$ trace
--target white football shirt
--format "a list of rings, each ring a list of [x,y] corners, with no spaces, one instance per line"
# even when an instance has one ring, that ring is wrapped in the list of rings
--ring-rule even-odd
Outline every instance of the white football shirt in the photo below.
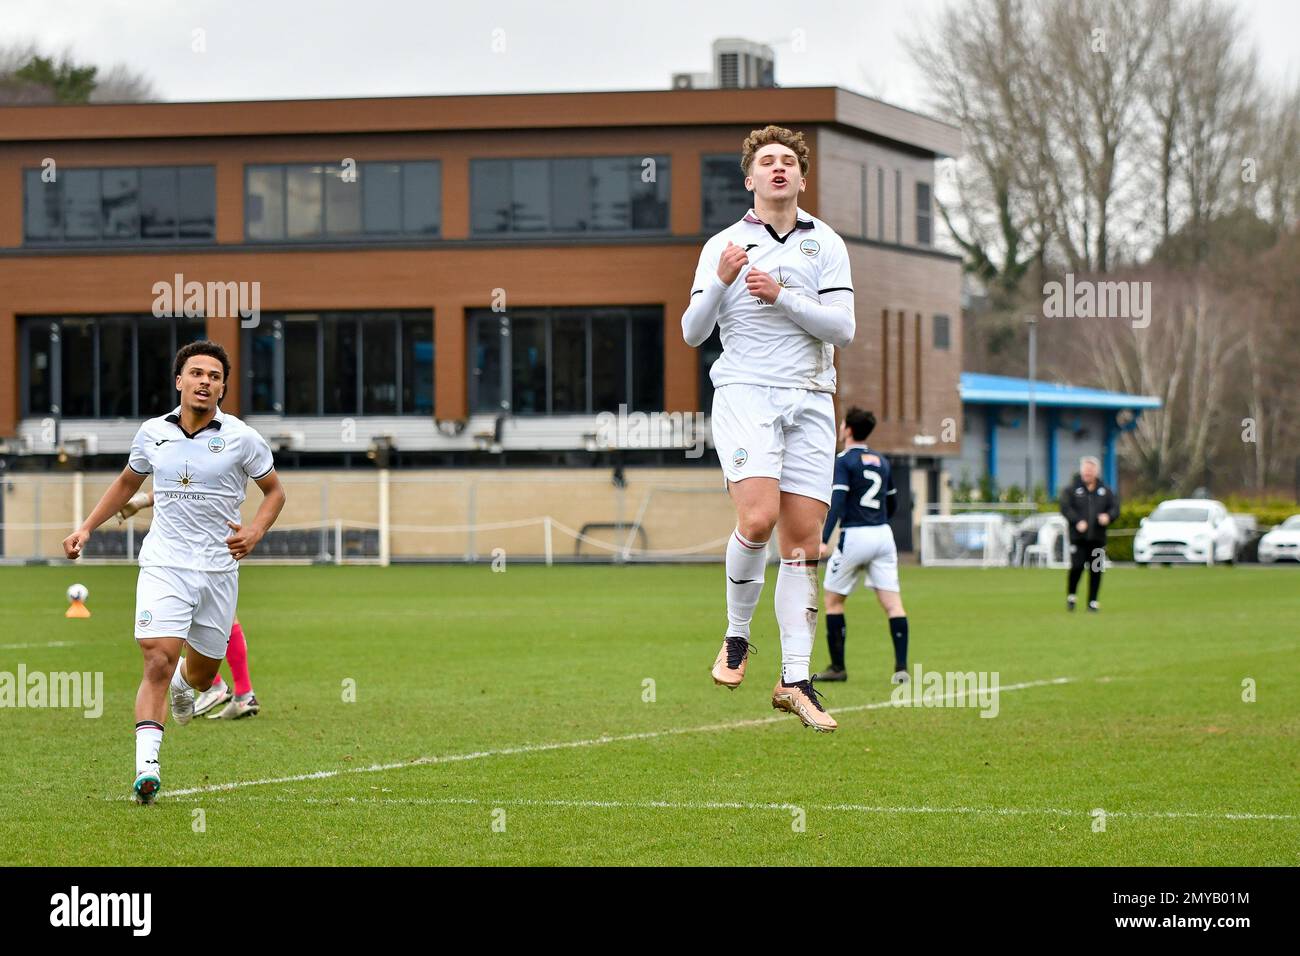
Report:
[[[847,249],[843,240],[826,223],[797,209],[795,228],[783,237],[771,226],[759,220],[752,209],[741,220],[712,237],[702,249],[691,296],[701,293],[709,282],[722,283],[716,274],[721,255],[729,241],[746,250],[749,263],[723,292],[717,320],[724,351],[709,372],[715,387],[736,383],[835,392],[836,385],[832,345],[808,333],[776,307],[749,295],[744,278],[750,266],[771,274],[784,288],[816,301],[831,292],[853,292]]]
[[[249,479],[261,479],[275,468],[271,451],[263,437],[239,419],[218,409],[212,422],[192,435],[182,430],[179,407],[170,414],[146,420],[133,439],[128,464],[133,471],[143,475],[153,474],[154,510],[152,525],[142,544],[139,559],[140,567],[164,567],[211,571],[237,571],[239,563],[231,557],[225,540],[233,533],[225,522],[240,523],[240,509]]]

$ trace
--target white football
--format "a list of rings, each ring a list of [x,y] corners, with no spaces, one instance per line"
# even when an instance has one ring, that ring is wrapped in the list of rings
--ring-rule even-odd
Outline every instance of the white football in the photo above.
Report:
[[[70,603],[77,601],[85,601],[88,596],[88,589],[79,582],[68,587],[67,592],[67,598]]]

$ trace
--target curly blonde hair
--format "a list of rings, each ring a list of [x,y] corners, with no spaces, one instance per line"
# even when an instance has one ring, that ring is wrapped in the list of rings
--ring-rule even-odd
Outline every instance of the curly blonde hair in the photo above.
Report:
[[[775,143],[785,146],[793,151],[797,156],[802,176],[806,178],[809,170],[809,150],[802,132],[795,132],[772,124],[760,129],[753,130],[744,141],[742,148],[741,166],[743,174],[748,176],[756,154],[763,146]]]

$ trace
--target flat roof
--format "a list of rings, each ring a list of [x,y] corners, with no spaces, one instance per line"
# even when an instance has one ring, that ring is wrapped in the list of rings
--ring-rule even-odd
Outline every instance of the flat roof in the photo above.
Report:
[[[0,142],[115,140],[191,137],[260,136],[566,128],[682,127],[771,123],[790,125],[832,124],[891,140],[940,157],[961,154],[961,130],[952,124],[837,87],[779,87],[775,88],[492,94],[192,102],[0,106]]]
[[[1060,383],[1049,382],[982,373],[962,372],[960,378],[961,402],[973,404],[1028,405],[1031,386],[1036,405],[1060,407],[1116,409],[1153,409],[1162,407],[1161,399],[1151,396],[1134,395]]]

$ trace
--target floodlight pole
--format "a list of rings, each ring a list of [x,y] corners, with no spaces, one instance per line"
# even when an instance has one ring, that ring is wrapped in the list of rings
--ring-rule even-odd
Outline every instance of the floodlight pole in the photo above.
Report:
[[[1028,327],[1028,402],[1026,464],[1026,501],[1032,503],[1034,499],[1034,474],[1035,420],[1036,407],[1035,392],[1036,362],[1036,333],[1037,321],[1036,316],[1030,315],[1025,317]]]

